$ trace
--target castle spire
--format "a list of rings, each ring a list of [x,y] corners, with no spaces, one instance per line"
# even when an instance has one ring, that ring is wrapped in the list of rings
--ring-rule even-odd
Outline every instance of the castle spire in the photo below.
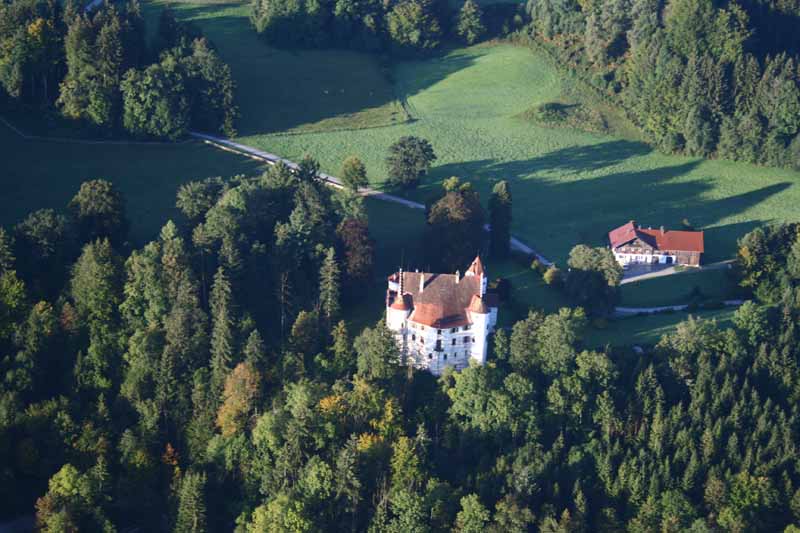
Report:
[[[399,286],[398,295],[402,297],[404,293],[404,281],[403,270],[401,266],[399,269]]]

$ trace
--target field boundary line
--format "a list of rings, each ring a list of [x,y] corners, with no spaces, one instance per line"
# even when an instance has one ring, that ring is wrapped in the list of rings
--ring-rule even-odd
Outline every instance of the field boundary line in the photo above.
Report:
[[[173,142],[157,141],[136,141],[79,139],[75,139],[60,137],[52,137],[27,134],[15,126],[5,118],[0,115],[0,120],[3,124],[20,137],[26,140],[40,141],[67,144],[107,145],[123,145],[144,146],[172,146],[186,144],[192,141],[188,139]]]
[[[215,136],[198,132],[190,132],[190,135],[220,149],[241,155],[273,165],[280,162],[293,169],[297,169],[299,165],[289,160],[281,157],[249,146]],[[370,197],[380,200],[396,203],[414,209],[425,210],[424,204],[370,188],[359,188],[359,195]],[[510,241],[511,248],[534,256],[542,263],[548,266],[552,264],[550,260],[538,253],[531,247],[516,237],[511,236]],[[340,179],[325,173],[319,173],[318,176],[326,183],[336,188],[345,187]],[[489,230],[490,226],[486,224],[483,229]]]
[[[288,130],[288,131],[254,134],[263,137],[284,137],[306,135],[326,134],[333,133],[354,132],[374,130],[393,127],[414,122],[418,120],[408,114],[404,107],[402,102],[398,99],[399,104],[407,118],[401,121],[391,123],[360,127],[340,128],[330,128],[322,130]]]
[[[627,317],[635,315],[644,314],[651,315],[669,311],[683,311],[688,309],[691,304],[680,304],[676,305],[651,307],[625,307],[619,306],[614,308],[614,314],[618,317]],[[750,300],[735,299],[737,300],[726,300],[722,302],[723,307],[738,307]]]

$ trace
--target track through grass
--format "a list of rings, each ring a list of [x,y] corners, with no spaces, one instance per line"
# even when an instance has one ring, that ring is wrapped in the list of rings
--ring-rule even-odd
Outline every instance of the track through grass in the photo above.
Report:
[[[578,243],[604,244],[607,230],[633,218],[646,225],[676,227],[685,219],[707,231],[707,262],[732,257],[737,237],[765,222],[799,219],[796,207],[800,202],[800,174],[792,171],[658,154],[639,141],[563,128],[546,128],[519,117],[538,103],[580,101],[580,91],[575,81],[556,70],[546,59],[525,48],[508,45],[483,45],[447,51],[433,58],[397,63],[387,72],[375,56],[346,51],[328,50],[277,51],[261,43],[248,23],[245,3],[199,4],[177,3],[178,15],[195,21],[218,46],[222,57],[231,64],[238,83],[242,119],[238,141],[296,160],[308,152],[319,159],[325,171],[336,174],[344,158],[355,153],[365,161],[372,184],[379,186],[387,179],[383,162],[388,146],[403,135],[418,135],[431,141],[439,158],[422,188],[411,195],[418,200],[426,197],[446,178],[455,174],[474,183],[485,199],[496,180],[510,179],[514,196],[514,233],[562,265],[571,247]],[[414,120],[407,123],[395,95],[407,101]],[[161,4],[150,2],[145,6],[152,21]]]

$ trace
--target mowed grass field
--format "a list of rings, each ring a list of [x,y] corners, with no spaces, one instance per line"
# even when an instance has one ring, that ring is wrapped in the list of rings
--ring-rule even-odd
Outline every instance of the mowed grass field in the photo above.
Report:
[[[708,261],[731,257],[737,237],[760,223],[797,218],[798,174],[788,171],[660,155],[634,139],[537,126],[521,118],[529,108],[545,102],[574,102],[582,92],[543,58],[524,48],[491,44],[447,51],[433,58],[389,65],[372,55],[336,50],[278,51],[261,43],[247,21],[248,7],[240,2],[173,2],[178,15],[201,26],[233,69],[242,115],[238,140],[293,159],[311,152],[328,172],[337,173],[342,159],[354,153],[366,162],[372,184],[381,187],[386,178],[383,163],[387,147],[403,134],[429,138],[440,157],[421,188],[410,195],[421,200],[434,193],[443,179],[455,174],[474,183],[485,199],[497,179],[510,180],[514,196],[514,232],[547,256],[563,264],[570,248],[579,242],[603,244],[607,229],[632,218],[649,225],[677,226],[683,218],[707,230]],[[0,140],[8,154],[0,177],[5,199],[0,225],[12,225],[33,209],[45,207],[63,208],[84,180],[101,177],[112,180],[126,195],[134,245],[152,238],[167,219],[178,215],[173,204],[180,183],[209,176],[260,173],[258,163],[192,142],[170,146],[68,144],[22,140],[0,126]],[[368,200],[372,231],[378,244],[376,274],[370,295],[380,295],[385,288],[384,274],[392,271],[402,258],[406,266],[421,261],[420,246],[424,224],[423,212]],[[504,315],[518,317],[529,304],[551,311],[568,303],[525,268],[509,263],[489,265],[490,277],[506,276],[513,281],[515,302]],[[626,288],[623,301],[660,305],[675,291],[662,282]],[[653,318],[630,318],[623,327],[606,330],[619,344],[646,334]],[[382,299],[371,296],[353,316],[364,323],[374,322],[382,311]],[[163,2],[151,1],[144,4],[150,32],[154,31]],[[682,314],[660,316],[654,332],[682,320]],[[625,122],[621,117],[612,117],[616,127]]]
[[[628,307],[642,307],[679,305],[692,302],[696,303],[705,301],[735,299],[741,296],[741,291],[737,286],[730,270],[726,269],[715,269],[695,271],[691,270],[667,276],[652,278],[621,285],[621,305]]]
[[[525,111],[540,103],[565,100],[565,95],[574,95],[577,84],[527,48],[488,44],[453,50],[428,59],[397,63],[388,68],[375,56],[347,51],[278,51],[261,43],[249,25],[246,3],[174,3],[179,16],[196,22],[216,44],[222,57],[228,61],[238,82],[242,114],[239,141],[294,159],[309,152],[319,159],[325,172],[338,173],[342,159],[355,153],[365,161],[371,182],[380,187],[386,179],[384,160],[388,146],[404,135],[417,135],[430,140],[439,158],[423,186],[410,196],[423,199],[445,178],[455,175],[473,182],[486,199],[493,184],[500,179],[510,180],[514,197],[514,232],[546,256],[563,264],[570,249],[577,243],[603,245],[608,230],[633,218],[646,225],[676,227],[685,219],[706,231],[707,262],[732,257],[738,237],[760,224],[800,218],[800,174],[786,170],[658,154],[639,141],[561,128],[543,128],[521,118]],[[162,4],[153,1],[145,4],[152,20]],[[406,120],[399,102],[403,101],[412,120]]]
[[[601,348],[605,346],[622,346],[635,344],[648,345],[654,345],[665,335],[673,332],[678,323],[686,320],[688,315],[684,313],[667,313],[647,316],[637,316],[611,321],[606,329],[589,329],[584,340],[585,345],[590,348]],[[726,309],[692,312],[691,316],[698,319],[715,321],[720,328],[731,327],[735,308],[726,308]]]
[[[91,179],[102,178],[112,181],[125,196],[127,213],[131,223],[131,239],[134,244],[141,245],[154,238],[167,219],[180,216],[175,204],[177,190],[181,183],[204,177],[259,173],[261,168],[255,161],[207,147],[197,142],[169,145],[140,145],[64,143],[26,140],[19,137],[4,125],[0,123],[0,144],[3,148],[3,164],[0,170],[0,188],[3,192],[0,225],[8,227],[20,221],[31,211],[44,208],[64,210],[82,182]]]

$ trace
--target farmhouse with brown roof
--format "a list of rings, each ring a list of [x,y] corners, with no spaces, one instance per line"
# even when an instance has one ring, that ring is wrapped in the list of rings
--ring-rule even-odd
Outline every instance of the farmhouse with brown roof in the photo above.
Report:
[[[488,337],[496,325],[498,307],[496,295],[487,293],[487,279],[481,259],[477,256],[463,276],[458,272],[451,274],[399,271],[389,276],[386,301],[387,313],[386,326],[394,332],[402,353],[415,367],[427,369],[436,375],[440,375],[446,366],[452,366],[459,370],[465,368],[472,358],[482,365],[486,358]]]
[[[666,230],[662,227],[658,229],[644,228],[636,225],[633,220],[615,229],[609,233],[609,241],[613,252],[618,262],[623,265],[634,264],[674,264],[690,266],[699,266],[704,249],[704,236],[703,231],[686,231]]]

